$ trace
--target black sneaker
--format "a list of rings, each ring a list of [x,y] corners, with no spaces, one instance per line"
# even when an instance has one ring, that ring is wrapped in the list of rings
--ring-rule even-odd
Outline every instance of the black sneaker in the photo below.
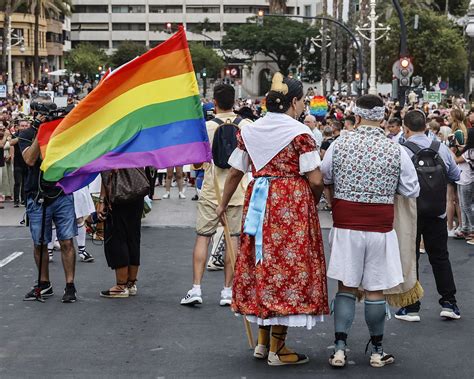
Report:
[[[19,202],[15,201],[17,202],[14,202],[14,208],[18,208],[19,206]]]
[[[93,262],[94,260],[93,256],[85,250],[80,250],[78,255],[79,255],[81,261],[84,262]]]
[[[442,309],[440,313],[440,316],[446,319],[451,320],[456,320],[461,318],[460,312],[458,307],[456,303],[444,302],[442,302],[441,305]]]
[[[53,296],[53,290],[52,286],[50,282],[41,282],[39,288],[40,286],[41,291],[41,295],[43,298],[47,298]],[[23,300],[26,301],[32,301],[36,300],[36,289],[39,285],[35,285],[25,296]]]
[[[73,283],[67,283],[65,288],[63,297],[62,298],[62,302],[65,303],[72,303],[76,301],[76,291],[75,287]]]

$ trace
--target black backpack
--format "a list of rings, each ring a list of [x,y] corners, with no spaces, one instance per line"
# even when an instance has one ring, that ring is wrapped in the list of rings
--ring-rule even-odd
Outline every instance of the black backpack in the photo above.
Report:
[[[440,142],[433,140],[429,148],[421,148],[411,141],[407,141],[403,144],[414,153],[412,160],[418,175],[420,190],[420,194],[417,200],[417,209],[418,215],[429,217],[438,217],[446,212],[446,203],[447,187],[448,181],[446,168],[444,162],[439,154]]]
[[[238,126],[243,119],[237,116],[234,120],[228,119],[224,122],[223,120],[216,118],[212,120],[219,125],[215,132],[212,145],[212,153],[214,164],[218,167],[224,169],[228,169],[231,167],[228,163],[230,156],[237,146],[237,139],[236,135],[239,129]]]

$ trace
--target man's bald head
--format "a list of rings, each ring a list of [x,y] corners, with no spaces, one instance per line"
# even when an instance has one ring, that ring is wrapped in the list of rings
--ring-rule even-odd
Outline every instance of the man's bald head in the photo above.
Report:
[[[304,120],[304,124],[307,125],[312,131],[316,126],[316,120],[315,116],[311,115],[307,115]]]

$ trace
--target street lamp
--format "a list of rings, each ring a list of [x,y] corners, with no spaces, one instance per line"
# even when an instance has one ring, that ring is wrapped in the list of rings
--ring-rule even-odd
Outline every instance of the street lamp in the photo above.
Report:
[[[7,92],[9,96],[12,96],[13,92],[12,69],[12,47],[20,45],[20,50],[22,53],[25,51],[24,44],[24,37],[17,35],[13,35],[18,41],[14,44],[12,44],[12,35],[11,20],[11,16],[9,19],[7,33],[7,39],[8,63],[8,67]]]

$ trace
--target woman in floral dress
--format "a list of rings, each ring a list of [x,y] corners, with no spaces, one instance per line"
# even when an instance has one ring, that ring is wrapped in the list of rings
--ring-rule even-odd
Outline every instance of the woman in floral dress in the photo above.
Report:
[[[236,187],[243,175],[251,169],[254,179],[248,187],[244,207],[245,222],[235,269],[232,308],[235,312],[246,316],[248,320],[259,325],[258,345],[253,353],[256,358],[268,358],[268,365],[300,364],[308,361],[308,357],[294,352],[285,346],[287,327],[306,327],[310,329],[328,313],[325,261],[321,234],[316,205],[319,201],[323,188],[322,176],[319,167],[321,163],[315,141],[309,128],[295,120],[304,110],[302,83],[294,79],[285,78],[278,73],[273,77],[272,88],[266,98],[268,112],[265,117],[243,128],[238,135],[238,146],[229,160],[231,167],[225,186],[221,206],[216,210],[221,218]]]

